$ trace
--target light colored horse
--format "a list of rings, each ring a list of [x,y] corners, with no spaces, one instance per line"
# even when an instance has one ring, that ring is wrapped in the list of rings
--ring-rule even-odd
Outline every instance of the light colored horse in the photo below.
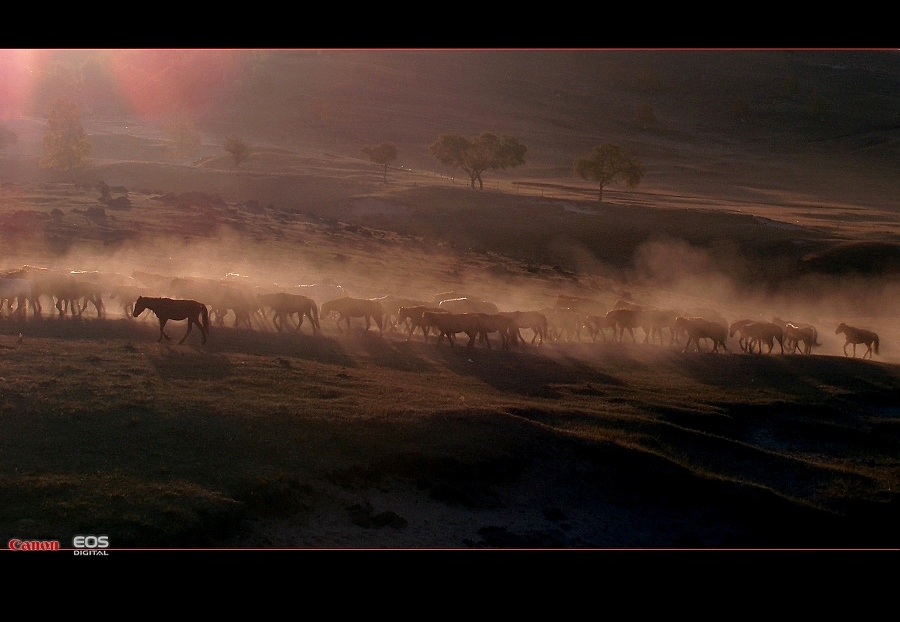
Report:
[[[324,302],[320,308],[320,317],[328,317],[333,314],[338,314],[337,327],[340,332],[344,332],[341,326],[342,322],[346,324],[347,334],[350,330],[350,318],[365,318],[366,326],[365,331],[368,332],[373,321],[379,329],[379,333],[383,334],[384,328],[383,324],[384,310],[380,302],[376,299],[365,299],[349,297],[344,297]]]
[[[684,348],[681,352],[685,353],[693,342],[697,351],[700,351],[699,340],[706,338],[711,339],[713,343],[712,352],[718,352],[720,344],[724,351],[728,351],[726,343],[728,332],[727,326],[715,321],[707,319],[703,317],[683,316],[678,316],[673,325],[676,331],[684,331],[688,337]]]
[[[754,354],[754,347],[758,347],[758,354],[762,354],[762,343],[768,345],[768,354],[772,353],[775,340],[779,343],[781,349],[781,353],[784,354],[784,329],[779,325],[772,322],[752,322],[743,326],[740,330],[747,340],[747,353]]]
[[[793,337],[788,335],[787,326],[789,324],[802,329],[810,329],[812,336],[812,341],[813,345],[822,345],[817,343],[818,339],[818,331],[812,324],[793,321],[786,321],[777,316],[773,316],[772,322],[781,325],[785,330],[785,345],[792,353],[799,349],[799,344],[791,338]]]
[[[815,328],[811,326],[801,327],[788,322],[784,327],[784,341],[788,346],[791,354],[798,351],[808,355],[811,354],[812,347],[817,347],[823,345],[817,342],[817,332]],[[805,345],[801,350],[800,346],[801,342]]]
[[[863,344],[867,346],[867,351],[863,354],[862,358],[872,358],[872,353],[879,354],[879,336],[874,332],[870,330],[853,327],[841,322],[834,333],[837,334],[844,333],[846,340],[843,349],[845,356],[849,356],[847,352],[847,346],[853,344],[853,357],[856,358],[856,344]]]

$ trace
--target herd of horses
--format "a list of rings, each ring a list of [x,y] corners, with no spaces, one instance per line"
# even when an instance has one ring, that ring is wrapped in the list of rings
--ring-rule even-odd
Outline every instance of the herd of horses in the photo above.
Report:
[[[222,326],[230,313],[233,327],[254,330],[254,321],[269,322],[277,332],[299,332],[306,320],[314,336],[322,333],[322,320],[333,319],[340,335],[353,332],[352,319],[364,320],[366,335],[374,326],[379,333],[404,331],[408,342],[419,330],[426,343],[432,335],[438,347],[445,339],[452,348],[458,335],[466,334],[468,349],[480,344],[491,349],[490,335],[496,335],[502,351],[525,344],[538,347],[547,342],[599,341],[638,341],[636,330],[643,331],[643,343],[681,347],[683,353],[691,351],[728,352],[727,339],[736,337],[739,350],[751,354],[773,354],[777,343],[780,354],[809,354],[820,345],[817,328],[807,323],[785,321],[780,318],[728,321],[714,309],[700,308],[676,310],[635,303],[627,297],[618,299],[610,310],[597,300],[559,294],[553,306],[535,310],[501,311],[495,303],[454,292],[443,292],[424,300],[389,295],[377,298],[351,297],[341,286],[328,283],[262,290],[242,282],[237,274],[218,279],[175,277],[135,272],[130,277],[78,271],[64,272],[26,266],[0,274],[0,316],[23,319],[44,317],[45,302],[52,302],[56,317],[80,317],[92,307],[99,319],[107,316],[106,300],[118,300],[126,317],[137,318],[149,310],[159,319],[159,341],[170,339],[164,330],[169,321],[187,321],[187,331],[178,343],[182,345],[196,325],[205,345],[212,324]],[[857,344],[866,346],[862,359],[879,353],[879,336],[875,332],[841,323],[834,332],[845,336],[844,355],[857,357]],[[530,342],[523,337],[522,330],[531,332]]]

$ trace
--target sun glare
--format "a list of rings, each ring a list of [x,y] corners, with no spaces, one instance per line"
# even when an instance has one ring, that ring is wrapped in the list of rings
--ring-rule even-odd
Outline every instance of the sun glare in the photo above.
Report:
[[[123,95],[129,103],[134,114],[145,117],[159,117],[175,113],[184,114],[199,112],[217,101],[222,92],[233,84],[236,59],[234,52],[227,50],[106,50],[105,55],[109,69]]]
[[[0,120],[6,120],[22,116],[27,109],[33,96],[37,79],[40,74],[40,70],[47,55],[46,51],[22,49],[6,49],[0,51]]]

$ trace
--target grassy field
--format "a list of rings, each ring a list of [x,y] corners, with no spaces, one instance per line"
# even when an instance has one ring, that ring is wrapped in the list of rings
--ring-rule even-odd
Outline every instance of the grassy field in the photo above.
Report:
[[[833,166],[833,159],[784,156],[771,163],[715,142],[708,160],[661,159],[637,189],[609,188],[599,204],[595,188],[547,166],[497,175],[479,192],[424,166],[391,169],[384,185],[379,167],[355,157],[347,143],[318,150],[259,148],[239,167],[218,154],[191,165],[175,165],[153,154],[153,139],[105,132],[90,166],[63,180],[40,172],[25,146],[3,157],[0,217],[3,268],[29,265],[87,272],[228,278],[262,289],[334,281],[358,297],[402,296],[424,300],[448,290],[494,301],[503,310],[550,308],[559,294],[593,297],[610,307],[621,296],[656,306],[715,309],[731,320],[776,316],[817,325],[821,344],[810,354],[744,354],[733,337],[727,353],[682,352],[682,345],[621,341],[564,340],[512,348],[451,346],[355,323],[348,335],[326,318],[318,335],[305,322],[296,333],[281,333],[259,316],[250,329],[215,324],[204,346],[195,330],[181,346],[184,321],[166,326],[173,341],[159,343],[155,317],[128,317],[123,299],[107,298],[104,318],[90,308],[80,317],[0,317],[0,536],[57,542],[69,549],[75,534],[108,534],[112,548],[346,549],[350,548],[785,549],[896,548],[900,475],[900,327],[897,320],[900,219],[896,211],[896,177],[876,167]],[[871,328],[881,335],[880,352],[870,360],[845,356],[839,322]],[[111,186],[111,201],[101,198],[100,180]]]

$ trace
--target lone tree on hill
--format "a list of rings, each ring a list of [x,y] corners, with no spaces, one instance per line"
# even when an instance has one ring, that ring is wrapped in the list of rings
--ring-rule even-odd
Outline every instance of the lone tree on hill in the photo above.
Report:
[[[91,150],[91,144],[82,126],[80,109],[70,97],[60,97],[51,106],[48,113],[48,128],[43,138],[44,154],[40,164],[44,168],[62,171],[68,171],[83,164]]]
[[[633,152],[614,143],[606,143],[593,149],[590,155],[575,162],[574,171],[583,179],[599,183],[600,187],[598,201],[602,202],[603,191],[604,187],[610,184],[625,181],[629,188],[635,187],[640,181],[644,174],[644,168],[642,162]]]
[[[250,155],[250,148],[236,136],[231,136],[226,138],[224,146],[224,150],[232,155],[235,167],[239,164]]]
[[[7,148],[9,146],[16,144],[18,140],[18,135],[13,131],[6,127],[7,126],[0,125],[0,150]]]
[[[457,134],[442,134],[430,146],[431,153],[440,162],[446,165],[463,169],[470,177],[470,187],[474,188],[477,180],[479,189],[483,189],[482,173],[486,170],[491,170],[512,168],[524,164],[527,147],[519,143],[517,138],[507,135],[498,136],[489,132],[485,132],[476,138],[470,139]]]
[[[376,146],[367,146],[362,149],[362,153],[368,157],[370,161],[383,166],[383,180],[386,184],[386,174],[389,163],[397,159],[397,146],[388,142],[384,142]]]

